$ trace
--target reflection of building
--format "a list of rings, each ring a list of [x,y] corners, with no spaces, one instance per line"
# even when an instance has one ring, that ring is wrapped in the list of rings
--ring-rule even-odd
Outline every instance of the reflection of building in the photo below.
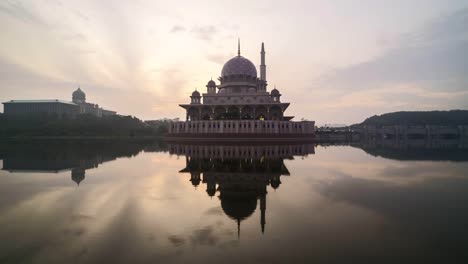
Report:
[[[314,133],[314,121],[305,121],[297,122],[289,121],[294,117],[283,115],[290,103],[281,102],[281,93],[276,88],[268,92],[267,87],[265,57],[265,50],[262,42],[261,54],[260,77],[257,77],[257,70],[254,64],[240,54],[240,44],[238,50],[238,55],[225,63],[218,79],[220,83],[210,80],[206,86],[208,92],[201,94],[197,90],[192,93],[190,103],[179,105],[186,110],[186,122],[174,122],[169,130],[169,134],[174,137],[199,136],[207,137],[214,136],[223,136],[242,137],[242,135],[270,135],[278,137],[301,137],[312,138]]]
[[[55,173],[71,171],[71,178],[78,186],[85,178],[85,173],[87,169],[97,168],[99,164],[115,159],[116,158],[103,156],[97,153],[94,156],[80,157],[73,155],[64,155],[60,152],[53,155],[39,152],[35,153],[24,153],[24,155],[13,155],[7,154],[3,161],[3,170],[11,172],[44,173]]]
[[[107,141],[78,142],[45,141],[43,142],[20,142],[2,143],[0,146],[0,160],[3,160],[3,169],[10,172],[45,173],[55,173],[71,171],[71,178],[76,184],[80,184],[85,178],[86,170],[97,168],[102,163],[114,160],[118,157],[124,156],[129,157],[135,155],[145,148],[151,146],[153,151],[160,151],[163,149],[157,145],[146,142],[139,143],[118,141],[119,142]]]
[[[100,108],[97,104],[87,103],[85,94],[79,87],[72,95],[72,102],[60,100],[12,100],[4,103],[4,113],[8,115],[44,114],[49,115],[55,115],[59,117],[73,117],[79,114],[89,114],[98,117],[114,115],[116,114],[116,112]]]
[[[287,145],[265,146],[222,146],[214,145],[210,146],[194,145],[170,145],[170,153],[186,155],[186,167],[180,173],[190,173],[190,180],[195,188],[201,183],[206,184],[206,193],[212,198],[218,191],[221,207],[225,214],[238,223],[238,232],[240,232],[240,225],[241,221],[251,216],[257,208],[257,201],[260,201],[260,222],[262,233],[264,232],[266,223],[265,218],[267,201],[266,197],[268,185],[274,189],[280,188],[281,176],[288,176],[289,172],[282,159],[287,158],[292,159],[294,155],[305,155],[314,153],[314,145]]]

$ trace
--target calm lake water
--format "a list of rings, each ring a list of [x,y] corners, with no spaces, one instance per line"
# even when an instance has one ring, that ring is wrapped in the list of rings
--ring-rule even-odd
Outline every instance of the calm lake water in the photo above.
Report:
[[[2,143],[0,147],[0,220],[0,263],[313,263],[348,262],[399,263],[468,263],[468,143],[455,139],[430,142],[423,140],[401,141],[392,140],[359,142],[344,146],[304,144],[292,145],[180,145],[161,142],[44,142]]]

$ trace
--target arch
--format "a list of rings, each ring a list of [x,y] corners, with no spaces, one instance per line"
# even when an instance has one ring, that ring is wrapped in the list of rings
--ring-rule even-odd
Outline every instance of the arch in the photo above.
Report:
[[[210,107],[205,106],[205,107],[202,108],[201,119],[204,120],[209,120],[213,119],[213,115],[212,111]]]
[[[283,118],[283,113],[280,107],[278,106],[272,106],[270,109],[270,119],[273,120],[282,120]]]
[[[226,119],[226,109],[223,107],[219,106],[218,105],[215,109],[214,119],[217,120],[222,120]]]
[[[230,106],[228,109],[227,115],[227,119],[232,120],[236,120],[240,119],[240,111],[238,107],[234,106]]]
[[[258,106],[256,109],[255,114],[256,112],[256,119],[259,120],[267,120],[267,109],[263,106]]]
[[[189,120],[192,121],[200,120],[200,114],[199,110],[193,107],[192,107],[188,109],[188,112]]]
[[[250,106],[244,106],[241,111],[241,119],[248,120],[253,119],[254,115],[253,112],[253,108]]]

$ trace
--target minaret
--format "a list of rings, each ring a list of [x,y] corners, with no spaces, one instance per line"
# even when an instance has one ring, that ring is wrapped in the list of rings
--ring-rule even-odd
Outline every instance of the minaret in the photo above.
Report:
[[[266,194],[262,194],[260,197],[260,201],[261,217],[261,230],[262,234],[264,233],[265,229],[265,220],[266,202]]]
[[[238,38],[238,55],[240,58],[240,38]]]
[[[266,72],[265,57],[265,53],[264,44],[262,41],[261,52],[261,57],[260,74],[260,78],[261,80],[266,81]]]

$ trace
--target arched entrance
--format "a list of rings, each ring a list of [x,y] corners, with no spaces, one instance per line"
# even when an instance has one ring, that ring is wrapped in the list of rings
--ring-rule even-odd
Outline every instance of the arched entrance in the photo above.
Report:
[[[241,115],[241,119],[246,120],[254,119],[253,118],[253,111],[252,107],[248,106],[246,106],[242,108]]]
[[[270,108],[270,116],[271,120],[282,120],[283,118],[283,114],[281,108],[278,106],[274,106]]]
[[[195,121],[200,120],[200,114],[198,109],[194,108],[190,108],[188,111],[189,120],[191,121]]]
[[[256,115],[255,119],[260,120],[267,120],[267,110],[264,106],[260,106],[256,108]]]
[[[222,120],[226,119],[226,111],[224,107],[221,107],[219,106],[215,108],[215,114],[214,119],[217,120]]]
[[[232,106],[228,108],[227,119],[230,120],[236,120],[240,119],[240,113],[239,108],[235,106]]]
[[[212,119],[212,110],[208,107],[203,107],[202,111],[202,115],[201,116],[202,120],[208,120]]]

